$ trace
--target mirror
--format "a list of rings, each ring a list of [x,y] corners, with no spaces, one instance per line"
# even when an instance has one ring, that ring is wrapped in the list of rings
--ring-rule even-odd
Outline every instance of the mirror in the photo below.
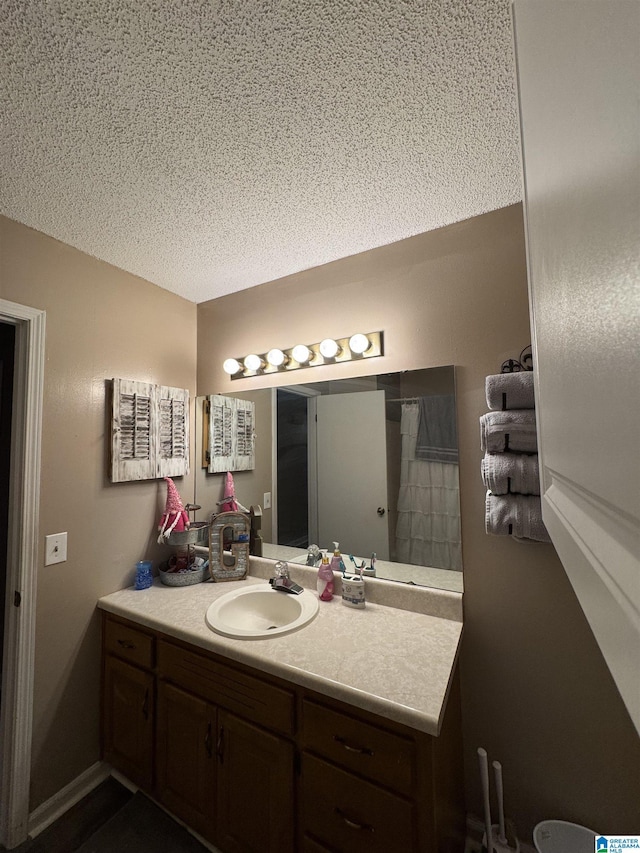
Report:
[[[337,540],[348,572],[364,562],[368,568],[375,553],[376,577],[458,591],[462,591],[462,573],[454,367],[444,367],[235,392],[222,395],[251,405],[254,428],[252,470],[233,470],[236,500],[247,508],[258,503],[262,508],[263,557],[305,563],[309,545],[315,544],[331,553]],[[212,456],[221,445],[219,434],[212,431],[207,411],[214,397],[197,397],[195,501],[208,517],[223,499],[225,475],[221,473],[220,460]],[[213,446],[209,448],[209,433],[214,435]]]

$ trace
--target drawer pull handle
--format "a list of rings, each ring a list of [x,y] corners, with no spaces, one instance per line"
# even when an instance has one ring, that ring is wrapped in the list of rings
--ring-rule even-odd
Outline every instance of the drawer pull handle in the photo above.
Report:
[[[212,745],[211,730],[212,728],[210,720],[207,726],[207,730],[205,738],[205,747],[207,754],[208,758],[212,758]]]
[[[224,760],[224,729],[221,725],[219,732],[216,748],[216,753],[220,763],[222,764]]]
[[[374,827],[368,824],[363,824],[352,820],[345,815],[340,808],[336,807],[335,811],[342,820],[348,826],[352,829],[360,831],[374,832]]]
[[[149,716],[149,690],[147,687],[145,694],[142,709],[142,713],[145,720],[147,720]]]
[[[346,749],[347,751],[364,755],[373,756],[373,750],[363,747],[354,746],[348,743],[345,739],[338,735],[334,735],[334,740]]]
[[[118,644],[123,648],[131,650],[135,649],[137,647],[132,643],[131,642],[124,640],[121,639],[117,640]]]

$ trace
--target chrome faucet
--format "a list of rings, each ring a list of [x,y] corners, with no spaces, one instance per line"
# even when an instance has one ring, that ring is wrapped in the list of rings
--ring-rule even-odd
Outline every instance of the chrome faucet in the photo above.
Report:
[[[313,544],[309,546],[306,562],[306,565],[314,567],[320,563],[321,558],[321,554],[320,550],[317,545]]]

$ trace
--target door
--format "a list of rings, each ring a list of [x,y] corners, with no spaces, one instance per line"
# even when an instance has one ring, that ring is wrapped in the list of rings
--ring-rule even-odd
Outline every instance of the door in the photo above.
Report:
[[[242,720],[231,713],[219,711],[218,749],[217,842],[227,853],[292,853],[294,846],[294,825],[295,803],[294,780],[294,749],[291,743]]]
[[[332,550],[332,542],[339,541],[341,553],[367,558],[374,552],[380,560],[389,560],[389,538],[387,504],[387,452],[384,390],[317,396],[317,420],[318,546]]]
[[[157,762],[157,788],[160,801],[174,814],[207,839],[213,840],[215,825],[215,748],[216,724],[215,709],[203,700],[170,684],[159,680],[158,687]]]
[[[104,684],[105,697],[104,704],[104,758],[133,782],[146,790],[151,789],[153,774],[154,692],[154,682],[153,675],[107,655],[105,659]]]
[[[277,498],[277,544],[300,548],[308,548],[310,535],[308,520],[309,509],[308,486],[310,473],[308,463],[308,396],[293,390],[279,388],[276,392],[276,401],[277,486],[275,490]]]
[[[4,640],[5,610],[7,579],[7,553],[8,541],[10,464],[14,362],[15,326],[0,322],[0,681],[1,679],[1,665]]]
[[[558,3],[554,0],[515,0],[514,16],[525,185],[525,204],[530,296],[535,341],[536,397],[544,521],[633,721],[640,732],[640,483],[638,428],[640,421],[640,352],[638,345],[640,306],[640,126],[637,105],[640,84],[640,7],[637,2],[594,3],[588,2]]]
[[[33,660],[35,631],[36,575],[39,533],[40,463],[44,372],[45,312],[5,300],[0,299],[0,322],[11,324],[15,329],[14,386],[13,393],[7,549],[7,588],[10,593],[5,608],[2,692],[3,712],[0,729],[0,843],[11,850],[26,839],[28,830],[33,688]]]

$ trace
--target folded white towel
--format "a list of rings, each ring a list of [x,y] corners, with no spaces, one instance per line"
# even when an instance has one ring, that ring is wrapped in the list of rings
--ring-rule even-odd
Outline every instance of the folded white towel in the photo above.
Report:
[[[488,412],[480,418],[481,436],[481,450],[491,452],[502,452],[511,451],[531,453],[537,452],[537,444],[535,410],[513,410],[502,412]]]
[[[533,371],[522,371],[515,373],[507,373],[487,376],[485,382],[485,389],[487,404],[492,411],[501,411],[519,409],[535,409]]]
[[[540,496],[522,495],[517,494],[502,496],[487,492],[485,507],[485,529],[487,534],[502,535],[512,535],[520,539],[531,540],[539,542],[551,542],[550,538],[542,519]]]
[[[501,495],[512,493],[540,495],[539,466],[538,453],[531,454],[507,452],[505,453],[486,453],[482,460],[481,467],[482,477],[485,487],[495,495]]]

